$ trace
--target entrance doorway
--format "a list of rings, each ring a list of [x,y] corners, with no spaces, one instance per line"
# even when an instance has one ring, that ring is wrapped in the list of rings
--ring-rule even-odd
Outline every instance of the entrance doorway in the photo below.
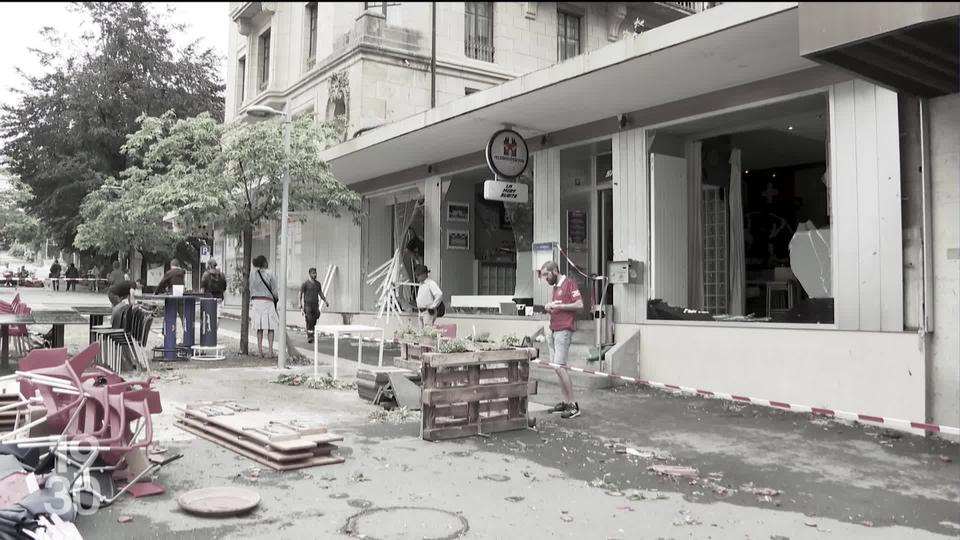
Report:
[[[606,274],[607,264],[613,257],[612,145],[610,140],[604,140],[562,150],[560,155],[561,189],[561,231],[560,246],[564,253],[559,262],[562,272],[570,278],[576,280],[584,302],[584,309],[578,316],[582,319],[592,319],[592,307],[601,300],[602,291],[596,287],[595,276]],[[613,303],[609,287],[602,303],[609,305]]]

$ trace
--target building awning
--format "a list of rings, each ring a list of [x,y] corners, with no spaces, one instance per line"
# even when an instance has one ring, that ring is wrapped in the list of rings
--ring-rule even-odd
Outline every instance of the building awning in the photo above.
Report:
[[[797,2],[781,3],[728,3],[582,55],[552,67],[533,72],[503,84],[376,129],[325,151],[322,156],[332,167],[336,176],[347,185],[482,151],[491,133],[509,125],[528,138],[627,113],[810,68],[818,65],[799,56]]]

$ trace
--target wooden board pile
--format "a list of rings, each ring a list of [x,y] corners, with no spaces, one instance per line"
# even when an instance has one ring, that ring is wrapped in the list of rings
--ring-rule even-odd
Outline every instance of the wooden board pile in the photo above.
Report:
[[[528,428],[527,406],[531,388],[529,384],[529,359],[537,357],[534,349],[523,348],[497,351],[457,353],[425,353],[422,359],[422,412],[421,437],[425,440],[440,440]]]
[[[275,470],[282,471],[314,466],[342,463],[345,459],[332,453],[337,449],[333,442],[343,441],[342,437],[329,432],[325,426],[299,419],[290,415],[263,412],[232,401],[209,401],[187,404],[176,417],[176,424],[179,428],[217,444]]]

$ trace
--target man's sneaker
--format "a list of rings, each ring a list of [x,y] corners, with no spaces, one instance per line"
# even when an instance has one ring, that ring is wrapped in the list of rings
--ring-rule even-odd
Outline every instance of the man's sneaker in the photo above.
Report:
[[[575,418],[581,415],[581,412],[578,403],[575,402],[572,407],[570,407],[560,415],[564,419],[568,419]]]
[[[558,402],[553,408],[549,409],[548,413],[564,412],[568,410],[569,406],[567,403],[563,402]]]

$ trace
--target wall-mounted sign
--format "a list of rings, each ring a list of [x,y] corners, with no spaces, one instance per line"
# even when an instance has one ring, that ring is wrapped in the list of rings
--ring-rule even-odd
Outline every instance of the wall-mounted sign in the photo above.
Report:
[[[493,180],[485,180],[483,187],[484,199],[492,201],[500,201],[512,203],[527,203],[529,199],[529,191],[527,185],[520,183],[505,182]]]
[[[521,135],[513,130],[506,129],[496,132],[489,141],[486,150],[486,157],[489,168],[497,177],[511,179],[519,177],[527,167],[528,161],[528,148],[525,141]]]

